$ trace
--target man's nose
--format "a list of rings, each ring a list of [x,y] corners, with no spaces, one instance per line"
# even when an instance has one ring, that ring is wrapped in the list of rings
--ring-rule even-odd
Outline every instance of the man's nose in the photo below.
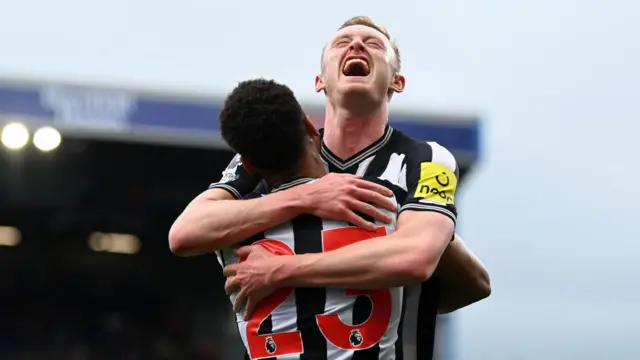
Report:
[[[352,51],[359,52],[363,52],[365,49],[364,44],[361,40],[357,39],[355,39],[351,42],[350,49]]]

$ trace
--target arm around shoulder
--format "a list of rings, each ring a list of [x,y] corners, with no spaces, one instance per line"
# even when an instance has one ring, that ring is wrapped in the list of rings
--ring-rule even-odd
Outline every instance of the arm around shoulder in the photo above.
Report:
[[[236,200],[227,190],[217,189],[210,189],[201,194],[192,201],[174,223],[169,234],[169,244],[173,253],[182,256],[197,255],[207,253],[238,244],[253,235],[281,223],[289,220],[303,212],[303,204],[295,188],[254,199],[246,200]]]
[[[169,232],[169,246],[172,252],[180,256],[188,256],[208,253],[234,245],[257,233],[262,231],[280,222],[288,220],[299,213],[299,202],[293,193],[285,192],[251,200],[238,200],[253,192],[260,183],[260,179],[247,171],[242,164],[240,155],[235,155],[223,172],[220,181],[210,185],[208,189],[192,200],[179,217],[175,221]]]

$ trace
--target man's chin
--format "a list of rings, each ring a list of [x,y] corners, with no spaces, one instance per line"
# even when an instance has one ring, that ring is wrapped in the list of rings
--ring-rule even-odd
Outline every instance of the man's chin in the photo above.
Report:
[[[384,96],[381,96],[376,92],[374,87],[369,84],[350,84],[347,86],[340,87],[339,92],[340,102],[344,108],[350,108],[354,110],[357,108],[362,110],[374,107],[379,103]]]
[[[373,95],[375,89],[371,83],[367,82],[361,82],[354,81],[350,82],[346,82],[340,85],[338,89],[343,96],[356,95],[360,96],[364,95],[369,94]]]

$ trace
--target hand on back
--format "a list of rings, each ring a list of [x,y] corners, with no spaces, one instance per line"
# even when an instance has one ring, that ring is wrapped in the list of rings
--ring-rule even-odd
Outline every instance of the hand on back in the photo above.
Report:
[[[366,220],[355,212],[367,215],[384,223],[390,223],[392,220],[391,216],[380,209],[381,208],[395,212],[397,207],[391,199],[393,192],[384,186],[365,180],[358,176],[347,174],[339,174],[331,173],[314,182],[297,187],[305,202],[307,212],[322,218],[332,220],[345,221],[365,229],[373,231],[377,226],[373,223]]]

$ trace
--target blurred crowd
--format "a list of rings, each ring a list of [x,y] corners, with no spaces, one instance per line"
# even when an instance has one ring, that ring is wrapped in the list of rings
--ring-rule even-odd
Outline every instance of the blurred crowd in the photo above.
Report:
[[[5,360],[146,360],[179,359],[214,360],[223,359],[238,351],[238,347],[234,346],[235,335],[227,314],[228,304],[205,304],[195,295],[186,295],[177,289],[173,296],[160,286],[154,286],[152,282],[128,281],[124,278],[97,281],[94,275],[83,275],[76,273],[60,273],[19,271],[2,274],[0,304],[0,359]],[[221,348],[221,344],[226,344],[228,348]]]

